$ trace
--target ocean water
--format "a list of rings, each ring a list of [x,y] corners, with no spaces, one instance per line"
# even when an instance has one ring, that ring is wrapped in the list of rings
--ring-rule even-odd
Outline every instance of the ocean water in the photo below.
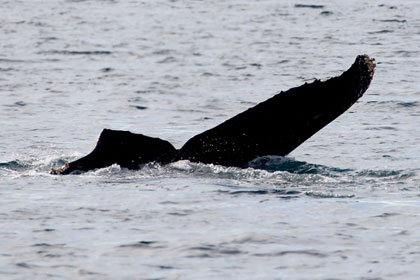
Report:
[[[420,2],[416,0],[293,1],[289,0],[143,1],[102,0],[20,1],[1,0],[0,14],[0,279],[420,279],[420,96]],[[116,165],[80,175],[52,176],[49,170],[88,153],[103,128],[127,130],[168,140],[178,148],[191,137],[284,90],[318,78],[325,79],[338,75],[352,64],[356,56],[365,53],[376,58],[377,68],[371,87],[351,109],[291,153],[287,158],[267,157],[254,161],[248,170],[180,161],[164,166],[150,164],[137,171],[125,170]]]

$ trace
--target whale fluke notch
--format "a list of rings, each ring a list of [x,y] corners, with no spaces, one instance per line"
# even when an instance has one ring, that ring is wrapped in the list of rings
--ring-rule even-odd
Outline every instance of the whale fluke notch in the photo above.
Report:
[[[247,167],[250,161],[261,156],[270,155],[285,156],[352,106],[363,94],[368,88],[373,77],[375,66],[374,60],[365,55],[359,55],[353,65],[341,75],[322,82],[318,80],[282,92],[263,102],[243,112],[215,127],[191,138],[181,149],[177,150],[167,141],[129,132],[104,129],[100,136],[96,147],[89,155],[70,163],[58,169],[52,169],[51,174],[68,174],[76,171],[81,172],[112,165],[116,163],[123,167],[137,170],[143,164],[154,161],[163,164],[183,159],[197,162],[217,164],[226,166]]]

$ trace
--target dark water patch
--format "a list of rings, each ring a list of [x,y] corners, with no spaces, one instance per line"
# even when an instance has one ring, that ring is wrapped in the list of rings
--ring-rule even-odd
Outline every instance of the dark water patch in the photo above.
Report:
[[[415,100],[409,101],[400,101],[396,100],[382,101],[370,100],[372,101],[367,101],[366,104],[370,104],[387,105],[400,107],[407,108],[416,107],[420,105],[420,103],[419,102]]]
[[[100,71],[105,73],[110,72],[116,70],[110,67],[104,67],[106,68],[102,68]]]
[[[136,105],[132,106],[132,107],[138,110],[145,110],[149,108],[145,106],[139,106]]]
[[[373,21],[383,22],[387,22],[402,23],[406,23],[407,21],[407,20],[391,19],[379,20],[373,19]]]
[[[252,63],[248,65],[251,65],[249,66],[260,68],[262,67],[262,64],[256,63]]]
[[[104,276],[107,275],[102,273],[90,271],[84,269],[80,269],[79,271],[79,275],[86,276]]]
[[[262,253],[254,254],[254,256],[261,257],[273,257],[278,256],[297,255],[305,255],[314,257],[318,257],[322,258],[327,257],[329,256],[326,254],[324,254],[314,250],[286,250],[288,251],[283,251],[272,253]]]
[[[381,214],[373,217],[382,218],[386,218],[394,216],[401,215],[398,213],[385,213]]]
[[[20,25],[20,24],[24,24],[27,22],[24,20],[20,20],[22,21],[11,22],[11,24],[15,24]]]
[[[347,226],[352,227],[356,227],[359,225],[354,223],[349,222],[344,224]]]
[[[174,81],[178,81],[179,79],[179,77],[175,75],[167,75],[169,74],[163,76],[163,78],[167,80]]]
[[[200,75],[203,76],[209,76],[207,77],[216,76],[220,76],[220,75],[209,72],[204,72]]]
[[[335,235],[340,237],[341,239],[350,240],[348,239],[353,239],[354,237],[353,235],[340,233],[336,233]]]
[[[44,22],[31,20],[26,23],[29,25],[31,25],[37,27],[51,27],[53,26],[47,23],[48,22]]]
[[[237,255],[246,253],[242,251],[234,248],[225,248],[222,246],[217,246],[213,245],[209,244],[211,245],[205,245],[194,247],[189,248],[189,250],[194,251],[203,251],[206,253],[193,256],[189,256],[192,257],[206,257],[204,258],[210,257],[214,257],[218,255]]]
[[[168,57],[167,57],[159,61],[156,62],[160,64],[173,63],[177,61],[175,57],[170,56]]]
[[[299,174],[311,174],[324,175],[334,177],[338,176],[337,172],[338,173],[343,173],[348,172],[353,170],[349,169],[344,169],[329,167],[321,165],[313,164],[301,161],[297,161],[293,159],[285,157],[271,156],[265,156],[256,159],[250,162],[249,166],[256,169],[261,169],[272,172],[279,171],[286,171],[290,173]]]
[[[399,130],[395,127],[389,126],[380,126],[378,127],[372,127],[364,128],[367,130]]]
[[[10,107],[23,107],[29,105],[23,101],[18,101],[12,104],[7,105],[7,104],[3,106]]]
[[[52,258],[59,258],[63,256],[59,254],[52,254],[51,253],[43,255],[43,257]]]
[[[77,51],[59,50],[54,50],[52,51],[48,51],[45,53],[51,54],[70,55],[109,55],[113,53],[110,51],[99,50],[95,51]]]
[[[244,194],[261,195],[267,194],[270,192],[266,190],[250,190],[248,191],[240,191],[228,192],[231,194]]]
[[[281,60],[275,63],[278,64],[284,64],[290,62],[290,60],[284,59],[286,60]]]
[[[30,62],[32,61],[24,60],[14,59],[0,58],[0,63],[25,63]]]
[[[185,210],[183,211],[173,212],[169,212],[168,215],[177,216],[181,216],[179,217],[186,216],[187,216],[193,213],[193,211],[189,210]]]
[[[379,4],[378,7],[382,7],[390,9],[397,9],[397,7],[395,6],[389,6],[385,4]]]
[[[163,270],[168,270],[175,269],[175,267],[162,265],[158,265],[160,266],[154,266],[157,268]]]
[[[160,245],[155,245],[159,242],[155,241],[139,241],[139,242],[128,244],[124,244],[119,246],[119,247],[124,248],[142,248],[151,249],[164,248],[164,246]]]
[[[29,269],[33,268],[38,267],[37,265],[29,264],[25,262],[18,262],[20,263],[16,263],[16,267],[17,266],[20,268],[24,268]]]
[[[32,167],[31,164],[17,160],[13,160],[15,161],[4,162],[6,163],[0,163],[0,168],[3,168],[8,170],[17,171],[24,171],[29,169]]]
[[[306,4],[295,4],[295,6],[293,7],[298,8],[305,8],[318,9],[322,9],[326,6],[322,5]]]
[[[15,68],[7,67],[9,68],[4,68],[0,67],[0,72],[7,72],[16,71],[16,69]]]
[[[162,50],[157,50],[152,52],[152,55],[168,55],[176,53],[176,51],[171,49],[160,49]]]
[[[145,94],[153,92],[150,90],[138,90],[136,91],[135,92],[135,93],[140,94]]]
[[[392,52],[400,56],[405,57],[418,57],[419,55],[419,51],[413,51],[403,50],[400,50]]]
[[[276,197],[282,200],[290,200],[300,198],[300,196],[295,195],[285,196],[281,195],[281,196]],[[261,200],[263,201],[259,201],[259,203],[262,203],[268,200]]]
[[[52,232],[56,230],[51,228],[45,228],[47,229],[37,230],[33,230],[33,232]]]
[[[397,105],[403,107],[415,107],[419,106],[419,102],[417,101],[414,101],[410,102],[398,102]]]
[[[229,191],[218,191],[221,192],[228,193],[234,195],[248,194],[249,195],[257,195],[278,194],[284,196],[292,196],[297,197],[295,196],[301,194],[301,192],[294,190],[286,190],[272,189],[268,189],[264,190],[262,189],[260,190],[249,190]]]
[[[330,11],[323,11],[319,14],[325,16],[333,15],[332,14],[334,13]]]
[[[58,38],[56,37],[43,37],[39,39],[41,39],[47,41],[51,41],[58,40]]]
[[[400,172],[396,177],[395,175],[396,179],[405,179],[410,178],[416,176],[416,173],[414,171],[410,171],[408,172]],[[403,188],[402,190],[404,190]]]
[[[244,253],[245,252],[235,249],[224,249],[217,251],[221,254],[230,255],[235,255]]]
[[[392,33],[395,31],[391,30],[385,29],[384,30],[374,31],[368,32],[368,34],[381,34]]]
[[[35,247],[50,247],[53,245],[46,243],[37,243],[31,246]]]
[[[191,247],[190,250],[208,251],[213,251],[215,250],[215,246],[213,245],[205,245],[203,246]]]
[[[93,230],[96,228],[94,227],[80,227],[82,228],[78,228],[77,230],[82,230],[80,231],[89,230]],[[125,220],[129,221],[131,219],[124,219],[125,222]]]
[[[160,202],[159,204],[166,205],[178,205],[179,203],[178,202],[168,201],[162,201],[164,202]]]

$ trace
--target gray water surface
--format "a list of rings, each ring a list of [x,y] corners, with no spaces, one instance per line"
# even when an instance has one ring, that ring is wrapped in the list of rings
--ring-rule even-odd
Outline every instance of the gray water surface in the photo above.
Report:
[[[182,1],[12,1],[2,0],[0,11],[0,254],[0,279],[418,279],[420,275],[420,85],[420,3],[416,1],[379,0],[367,1]],[[285,158],[267,157],[254,162],[248,170],[180,161],[166,166],[150,164],[137,171],[125,170],[116,165],[76,176],[52,176],[49,170],[88,153],[103,128],[127,130],[168,140],[178,148],[191,137],[278,93],[317,78],[324,79],[338,75],[352,64],[356,56],[365,53],[377,59],[377,70],[371,86],[356,105]]]

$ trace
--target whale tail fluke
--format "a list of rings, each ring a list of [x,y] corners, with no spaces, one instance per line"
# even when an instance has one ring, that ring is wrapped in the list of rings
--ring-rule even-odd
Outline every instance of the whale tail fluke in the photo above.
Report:
[[[96,147],[89,155],[70,163],[61,168],[52,170],[51,174],[67,174],[78,171],[86,171],[98,168],[102,168],[116,163],[122,167],[137,169],[143,164],[154,161],[164,164],[174,161],[185,159],[196,162],[219,164],[227,166],[247,167],[250,161],[261,156],[270,155],[285,156],[352,106],[363,94],[369,86],[373,77],[375,66],[374,60],[365,55],[359,55],[351,67],[341,75],[322,82],[318,80],[280,93],[269,99],[243,112],[215,127],[191,138],[180,150],[176,150],[169,142],[163,140],[125,131],[118,131],[106,129],[101,133]]]
[[[340,76],[322,82],[318,80],[280,93],[269,99],[243,112],[215,127],[191,138],[180,150],[175,160],[184,159],[206,163],[211,163],[229,166],[246,167],[251,160],[261,156],[270,155],[285,156],[321,129],[343,113],[355,103],[363,94],[369,86],[373,76],[375,66],[374,59],[370,59],[367,55],[359,55],[351,67]]]
[[[61,168],[51,170],[51,174],[59,174],[63,175],[73,173],[82,172],[109,166],[113,164],[117,164],[124,168],[137,169],[143,164],[150,162],[157,162],[163,164],[169,163],[174,157],[177,151],[169,142],[158,138],[149,137],[141,134],[135,134],[128,131],[124,131],[104,129],[100,135],[95,148],[90,154],[75,161],[66,164]]]

